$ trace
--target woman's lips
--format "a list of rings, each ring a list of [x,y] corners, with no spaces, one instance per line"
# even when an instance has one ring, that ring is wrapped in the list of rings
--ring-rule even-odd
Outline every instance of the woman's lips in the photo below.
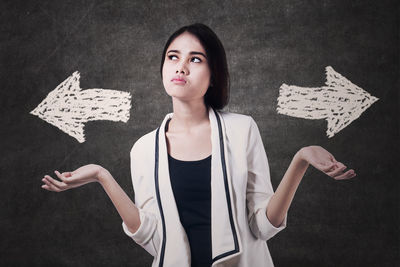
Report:
[[[183,78],[175,77],[171,80],[173,83],[181,84],[185,84],[186,82]]]

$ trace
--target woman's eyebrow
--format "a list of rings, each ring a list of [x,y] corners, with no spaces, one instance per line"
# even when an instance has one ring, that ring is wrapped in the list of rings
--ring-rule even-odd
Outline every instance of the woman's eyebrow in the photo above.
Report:
[[[205,58],[207,58],[205,54],[201,52],[196,51],[192,51],[188,54],[193,55],[201,55]],[[179,54],[181,52],[178,50],[169,50],[167,53],[167,54],[171,52],[174,52]]]

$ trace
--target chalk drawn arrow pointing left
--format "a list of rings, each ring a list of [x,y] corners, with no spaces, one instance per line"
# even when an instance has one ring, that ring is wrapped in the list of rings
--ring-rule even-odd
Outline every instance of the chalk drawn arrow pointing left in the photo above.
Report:
[[[326,82],[324,86],[318,87],[301,87],[290,85],[282,84],[280,88],[277,111],[281,114],[308,119],[326,119],[328,123],[327,131],[326,131],[328,138],[332,137],[356,119],[378,99],[351,82],[340,74],[335,71],[331,66],[326,66]]]
[[[120,121],[127,122],[130,116],[131,100],[131,95],[127,92],[105,89],[87,89],[82,91],[80,87],[80,73],[76,71],[49,93],[45,99],[33,110],[30,113],[57,127],[81,143],[85,142],[84,125],[87,121],[101,120]]]

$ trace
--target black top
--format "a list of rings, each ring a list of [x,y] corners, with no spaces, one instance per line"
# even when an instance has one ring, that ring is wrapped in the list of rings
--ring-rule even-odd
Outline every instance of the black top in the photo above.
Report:
[[[181,222],[187,234],[191,251],[192,267],[197,266],[211,266],[212,261],[211,240],[211,155],[204,159],[196,161],[184,161],[175,159],[168,154],[169,171],[171,183]]]

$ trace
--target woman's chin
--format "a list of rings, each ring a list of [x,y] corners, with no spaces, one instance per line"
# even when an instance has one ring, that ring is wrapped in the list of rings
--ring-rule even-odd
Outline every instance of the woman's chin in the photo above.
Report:
[[[176,98],[180,100],[188,100],[192,97],[187,90],[186,90],[182,88],[174,88],[172,89],[166,90],[166,93],[171,97]]]

